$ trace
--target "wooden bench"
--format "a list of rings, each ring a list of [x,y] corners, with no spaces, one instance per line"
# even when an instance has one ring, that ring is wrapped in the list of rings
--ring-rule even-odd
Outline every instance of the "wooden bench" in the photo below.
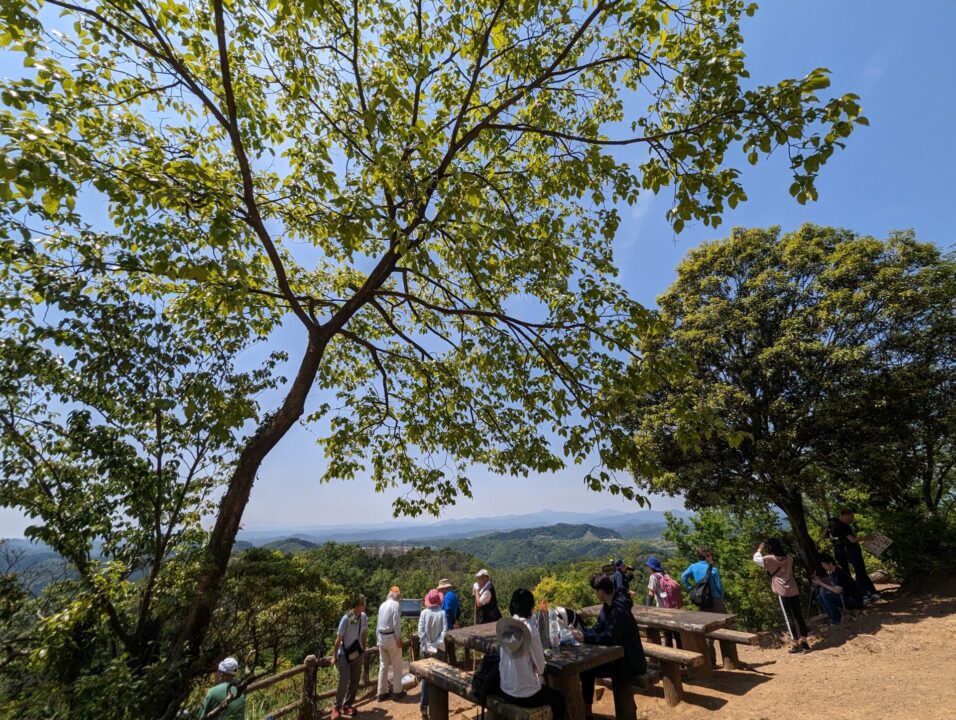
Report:
[[[429,683],[429,717],[433,720],[447,720],[449,713],[449,692],[479,704],[472,691],[472,674],[435,659],[431,658],[412,662],[410,666],[411,672]],[[485,707],[491,718],[503,718],[507,720],[552,720],[550,707],[525,708],[512,704],[497,696],[488,696]]]
[[[738,657],[737,644],[758,645],[758,638],[756,634],[724,628],[706,633],[707,639],[718,641],[721,653],[723,668],[729,670],[734,670],[740,668],[741,664]]]
[[[661,681],[664,692],[665,700],[670,708],[678,705],[682,700],[683,692],[682,669],[701,666],[705,660],[704,655],[698,652],[649,643],[645,643],[643,647],[646,657],[655,661],[659,668]],[[638,681],[644,676],[639,676]]]

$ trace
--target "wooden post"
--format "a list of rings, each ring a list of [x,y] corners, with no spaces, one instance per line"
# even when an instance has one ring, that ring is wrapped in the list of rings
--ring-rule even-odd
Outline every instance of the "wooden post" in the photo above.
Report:
[[[438,686],[433,683],[428,687],[429,695],[429,716],[430,720],[448,720],[449,714],[449,699],[447,690]]]
[[[636,720],[636,705],[634,699],[633,689],[628,681],[616,680],[612,680],[612,691],[614,700],[615,716],[615,720]]]
[[[658,645],[662,644],[661,637],[659,630],[652,628],[647,628],[645,631],[648,641]]]
[[[735,670],[740,668],[739,656],[736,642],[729,640],[720,640],[719,643],[722,659],[723,668],[727,670]]]
[[[667,662],[663,662],[660,664],[662,677],[661,681],[664,692],[665,700],[669,707],[674,707],[682,702],[682,683],[681,668],[677,663]]]
[[[370,673],[370,666],[372,657],[372,653],[367,651],[363,656],[363,664],[362,685],[367,687],[370,683],[369,679]]]
[[[446,635],[444,642],[445,646],[445,650],[447,657],[447,662],[453,667],[459,667],[457,656],[457,650],[456,643]]]
[[[299,715],[299,720],[316,720],[319,716],[319,711],[316,699],[316,692],[318,661],[317,656],[310,655],[305,658],[303,675],[302,694]]]
[[[700,653],[704,657],[704,662],[699,665],[692,668],[688,668],[688,674],[690,678],[699,681],[707,681],[713,679],[713,669],[710,651],[705,635],[702,633],[681,631],[683,649]]]

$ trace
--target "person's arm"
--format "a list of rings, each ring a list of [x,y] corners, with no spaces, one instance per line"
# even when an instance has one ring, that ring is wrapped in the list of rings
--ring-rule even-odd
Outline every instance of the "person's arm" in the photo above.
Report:
[[[443,643],[444,637],[449,628],[448,628],[446,615],[443,612],[441,615],[441,631],[439,636],[436,642],[436,647],[442,643]]]
[[[359,640],[361,652],[365,652],[368,638],[368,620],[364,612],[359,619]]]
[[[423,611],[419,616],[417,631],[421,647],[423,652],[428,650],[428,646],[425,621],[425,614]]]
[[[712,576],[714,587],[717,591],[720,597],[724,597],[724,590],[718,568],[716,566],[712,566]]]
[[[476,603],[480,608],[490,603],[491,599],[491,593],[489,588],[485,590],[476,592]]]
[[[531,634],[530,653],[533,671],[538,675],[543,675],[545,671],[546,661],[540,634],[532,631]]]
[[[693,578],[693,565],[687,567],[683,572],[680,577],[681,583],[687,588],[692,588],[693,584],[689,578]]]
[[[766,569],[765,559],[761,551],[764,545],[761,545],[755,552],[753,556],[753,561],[757,564],[762,568]]]

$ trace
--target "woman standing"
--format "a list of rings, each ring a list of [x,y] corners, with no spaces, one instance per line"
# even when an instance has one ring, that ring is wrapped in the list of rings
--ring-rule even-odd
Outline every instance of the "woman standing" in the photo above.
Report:
[[[772,589],[777,595],[788,630],[794,643],[788,651],[793,654],[811,652],[807,639],[807,628],[801,612],[799,590],[793,572],[793,559],[785,553],[779,540],[774,537],[760,544],[752,559],[770,575]]]
[[[436,589],[432,589],[426,595],[424,600],[425,608],[419,616],[418,631],[422,657],[435,657],[442,661],[446,659],[443,642],[447,626],[446,614],[442,608],[443,602],[443,595]],[[429,697],[427,680],[422,679],[420,697],[420,709],[423,720],[427,720],[428,716]]]
[[[366,647],[368,632],[368,620],[365,612],[366,600],[364,595],[357,595],[352,608],[341,618],[333,648],[333,653],[339,673],[339,680],[333,709],[331,714],[332,720],[337,720],[341,715],[350,716],[355,715],[354,703],[361,677],[362,660]]]

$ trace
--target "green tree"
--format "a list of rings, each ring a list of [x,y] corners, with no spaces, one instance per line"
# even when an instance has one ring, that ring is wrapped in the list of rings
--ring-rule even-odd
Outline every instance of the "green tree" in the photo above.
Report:
[[[746,199],[737,169],[725,161],[741,151],[751,164],[782,146],[789,154],[797,201],[814,200],[817,171],[862,119],[857,96],[821,97],[830,82],[823,68],[766,87],[748,84],[739,19],[756,8],[739,0],[698,0],[678,8],[659,1],[402,3],[386,0],[362,3],[112,1],[2,0],[0,43],[26,70],[0,87],[0,131],[6,139],[0,160],[0,246],[10,284],[4,300],[6,353],[33,341],[52,354],[73,339],[41,330],[80,314],[36,277],[37,265],[87,278],[84,290],[99,308],[112,302],[102,290],[106,278],[148,305],[159,304],[163,321],[202,348],[222,348],[224,362],[283,323],[298,337],[291,378],[270,410],[255,408],[253,391],[216,389],[244,407],[222,412],[222,428],[235,447],[217,466],[222,486],[208,539],[195,541],[196,565],[179,580],[188,589],[160,649],[128,646],[124,662],[136,672],[160,661],[189,668],[153,684],[151,713],[173,717],[193,675],[208,663],[203,646],[240,522],[261,462],[305,412],[314,386],[336,397],[307,418],[330,423],[320,440],[328,459],[324,479],[350,478],[367,469],[376,488],[406,486],[395,512],[433,511],[471,490],[465,469],[476,463],[508,475],[550,470],[597,455],[613,466],[618,435],[594,393],[624,369],[636,335],[648,330],[653,319],[615,284],[610,242],[620,221],[616,205],[669,187],[675,198],[668,215],[676,231],[694,219],[716,227],[724,208]],[[82,562],[92,536],[104,525],[102,508],[90,506],[70,559]],[[99,589],[96,600],[124,648],[127,633]],[[633,488],[600,472],[591,485],[634,496]],[[136,606],[149,636],[167,623]],[[98,367],[81,359],[73,370],[95,380]],[[171,392],[172,409],[188,416],[190,404]],[[147,421],[137,418],[116,432],[135,434]],[[628,163],[617,151],[628,145],[643,150]],[[51,529],[52,505],[35,516]],[[81,413],[91,410],[85,399],[69,397]],[[104,433],[93,419],[84,434]]]
[[[731,237],[694,249],[678,268],[678,279],[659,300],[667,331],[644,339],[640,350],[649,355],[677,355],[694,366],[689,375],[632,397],[627,423],[634,432],[635,471],[644,488],[685,495],[690,507],[743,507],[773,503],[787,515],[799,553],[808,567],[816,565],[816,546],[806,518],[808,503],[834,515],[833,499],[860,490],[873,502],[886,502],[909,489],[921,467],[910,465],[897,449],[920,429],[906,418],[916,406],[901,400],[908,384],[922,389],[915,404],[928,403],[919,410],[938,418],[952,413],[944,391],[931,390],[944,374],[952,388],[952,357],[940,364],[926,354],[907,357],[893,349],[901,342],[925,348],[952,328],[952,286],[929,281],[933,278],[951,278],[952,264],[934,245],[919,243],[908,233],[898,233],[883,241],[845,231],[806,225],[797,232],[781,234],[778,228],[734,231]],[[701,424],[701,418],[714,418],[719,431]],[[946,297],[941,313],[927,312]]]

